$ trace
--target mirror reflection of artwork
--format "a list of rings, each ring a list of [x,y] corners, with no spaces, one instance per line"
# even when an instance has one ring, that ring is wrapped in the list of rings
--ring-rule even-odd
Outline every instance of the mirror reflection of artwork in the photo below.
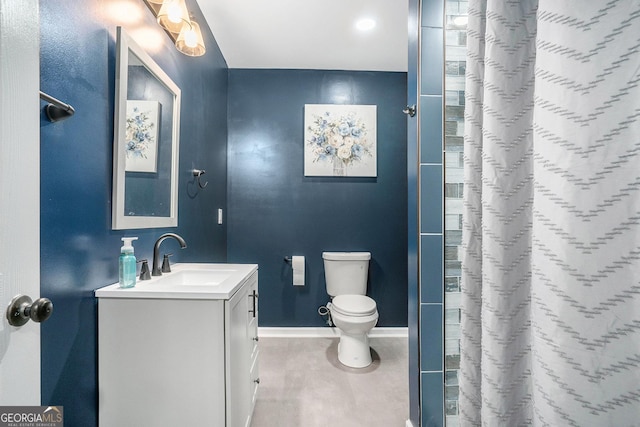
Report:
[[[306,104],[305,109],[305,123],[304,176],[332,176],[377,177],[377,154],[376,105],[334,105]]]
[[[126,151],[125,170],[128,172],[157,172],[157,166],[159,115],[159,101],[127,100],[126,123]]]

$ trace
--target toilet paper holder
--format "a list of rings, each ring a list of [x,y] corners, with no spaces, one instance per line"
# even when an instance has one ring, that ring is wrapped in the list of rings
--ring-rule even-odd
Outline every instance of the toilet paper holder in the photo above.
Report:
[[[288,263],[291,267],[293,271],[292,282],[293,286],[305,286],[305,256],[285,256],[284,261]]]

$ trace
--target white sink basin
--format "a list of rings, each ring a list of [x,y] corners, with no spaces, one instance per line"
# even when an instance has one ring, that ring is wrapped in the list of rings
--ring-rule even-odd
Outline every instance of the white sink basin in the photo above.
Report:
[[[172,272],[153,277],[149,280],[137,280],[136,286],[132,288],[120,288],[118,283],[96,290],[94,295],[99,298],[162,298],[185,299],[229,299],[246,279],[259,267],[255,264],[183,263],[172,266]]]
[[[188,269],[190,270],[175,271],[164,274],[155,281],[156,286],[166,287],[185,286],[218,286],[230,277],[237,270],[218,270],[212,269],[204,270],[200,270]]]

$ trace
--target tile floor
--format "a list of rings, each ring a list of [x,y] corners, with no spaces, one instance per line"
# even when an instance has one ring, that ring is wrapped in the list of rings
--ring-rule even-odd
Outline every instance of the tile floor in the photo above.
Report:
[[[405,427],[409,411],[407,338],[372,338],[370,342],[372,350],[373,362],[369,367],[361,369],[348,368],[339,363],[337,357],[338,338],[261,338],[259,343],[260,351],[259,357],[260,385],[251,427]]]

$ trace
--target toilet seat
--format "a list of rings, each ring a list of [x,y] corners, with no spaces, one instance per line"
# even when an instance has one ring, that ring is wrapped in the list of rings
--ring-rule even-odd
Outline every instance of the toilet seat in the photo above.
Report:
[[[363,295],[341,295],[334,297],[331,303],[331,308],[340,314],[347,316],[361,317],[373,315],[377,310],[376,302],[367,296]]]

